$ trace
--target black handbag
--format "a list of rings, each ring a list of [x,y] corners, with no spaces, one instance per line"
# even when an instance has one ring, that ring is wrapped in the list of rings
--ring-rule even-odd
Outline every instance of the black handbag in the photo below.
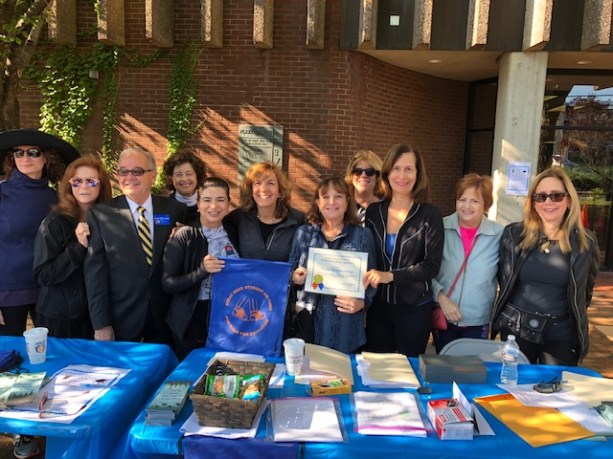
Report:
[[[14,349],[10,351],[0,351],[0,372],[7,372],[20,367],[24,360],[20,353]]]
[[[543,334],[549,322],[549,317],[542,314],[532,312],[524,311],[507,302],[503,307],[494,325],[495,329],[501,332],[512,334],[520,338],[533,343],[540,344],[543,342]]]
[[[297,308],[296,304],[298,300],[297,290],[296,286],[291,286],[290,291],[289,300],[286,308],[285,323],[283,338],[284,340],[290,338],[300,338],[309,343],[314,343],[314,323],[312,311],[302,308]]]

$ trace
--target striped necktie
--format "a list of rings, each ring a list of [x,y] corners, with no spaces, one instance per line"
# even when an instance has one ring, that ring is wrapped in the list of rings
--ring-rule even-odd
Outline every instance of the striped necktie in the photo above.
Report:
[[[151,237],[151,233],[149,223],[144,214],[146,209],[140,205],[137,209],[139,214],[137,228],[138,235],[141,242],[141,245],[144,251],[146,260],[149,266],[152,266],[153,248]]]

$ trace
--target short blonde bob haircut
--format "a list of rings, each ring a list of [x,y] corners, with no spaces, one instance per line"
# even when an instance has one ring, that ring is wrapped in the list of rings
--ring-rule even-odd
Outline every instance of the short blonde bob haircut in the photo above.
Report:
[[[371,167],[377,171],[376,177],[376,181],[374,189],[374,195],[381,199],[384,195],[383,186],[381,176],[382,160],[377,154],[370,150],[358,150],[348,163],[345,175],[345,181],[353,193],[353,169],[361,160],[369,163]]]

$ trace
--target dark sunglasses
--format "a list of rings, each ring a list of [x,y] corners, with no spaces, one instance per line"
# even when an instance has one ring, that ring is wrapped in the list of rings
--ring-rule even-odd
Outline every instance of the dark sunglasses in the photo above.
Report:
[[[544,203],[547,199],[547,198],[551,199],[552,202],[561,202],[566,197],[568,193],[562,192],[555,192],[550,194],[544,193],[537,193],[532,196],[533,200],[538,203]]]
[[[89,178],[84,179],[80,178],[73,178],[69,180],[70,185],[74,188],[76,188],[80,187],[85,183],[88,187],[93,188],[98,186],[100,182],[100,180],[99,179]]]
[[[554,393],[562,391],[562,382],[559,378],[555,378],[551,380],[546,382],[541,382],[533,386],[534,390],[540,393]]]
[[[121,168],[117,170],[118,175],[124,177],[131,173],[132,175],[137,177],[139,176],[143,176],[146,172],[150,172],[154,170],[152,169],[144,169],[140,167],[136,167],[132,169]]]
[[[379,173],[380,172],[373,168],[367,168],[365,169],[356,167],[352,169],[352,174],[358,177],[362,175],[365,172],[366,176],[371,177],[376,174],[378,175]]]
[[[36,158],[40,157],[43,153],[41,149],[37,148],[29,148],[25,150],[23,149],[16,149],[12,152],[15,158],[22,158],[27,154],[28,157],[32,158]]]

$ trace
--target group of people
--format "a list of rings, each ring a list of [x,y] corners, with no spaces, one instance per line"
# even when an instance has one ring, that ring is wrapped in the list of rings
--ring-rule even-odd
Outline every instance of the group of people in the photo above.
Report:
[[[379,352],[399,352],[412,357],[424,353],[432,331],[437,352],[454,339],[465,337],[488,339],[496,335],[516,334],[521,349],[532,362],[575,365],[588,353],[587,312],[599,263],[598,245],[593,235],[582,226],[578,194],[562,168],[551,167],[534,178],[525,201],[524,221],[503,227],[485,217],[493,201],[492,178],[475,174],[464,175],[456,185],[456,212],[445,217],[429,202],[430,184],[421,152],[407,143],[393,146],[382,160],[373,151],[359,151],[350,161],[344,178],[324,177],[317,183],[307,215],[291,207],[290,182],[278,166],[263,161],[248,168],[240,185],[240,204],[231,211],[229,183],[217,177],[207,177],[205,163],[193,153],[179,153],[170,157],[162,167],[171,196],[152,195],[157,169],[151,153],[134,147],[121,152],[115,173],[122,195],[111,198],[111,180],[99,157],[82,155],[64,141],[35,130],[0,132],[0,143],[6,180],[0,184],[0,335],[20,335],[25,329],[28,312],[36,325],[47,327],[51,336],[169,343],[180,358],[206,343],[211,302],[211,275],[224,269],[224,259],[237,257],[289,262],[292,268],[287,324],[299,319],[306,326],[297,328],[307,340],[352,354],[363,349]],[[362,280],[366,293],[363,299],[303,292],[311,247],[368,253],[368,269]],[[431,331],[432,312],[440,306],[447,326]],[[298,299],[312,306],[308,311],[295,307]],[[60,179],[56,191],[49,186]],[[298,330],[288,326],[288,335]]]

